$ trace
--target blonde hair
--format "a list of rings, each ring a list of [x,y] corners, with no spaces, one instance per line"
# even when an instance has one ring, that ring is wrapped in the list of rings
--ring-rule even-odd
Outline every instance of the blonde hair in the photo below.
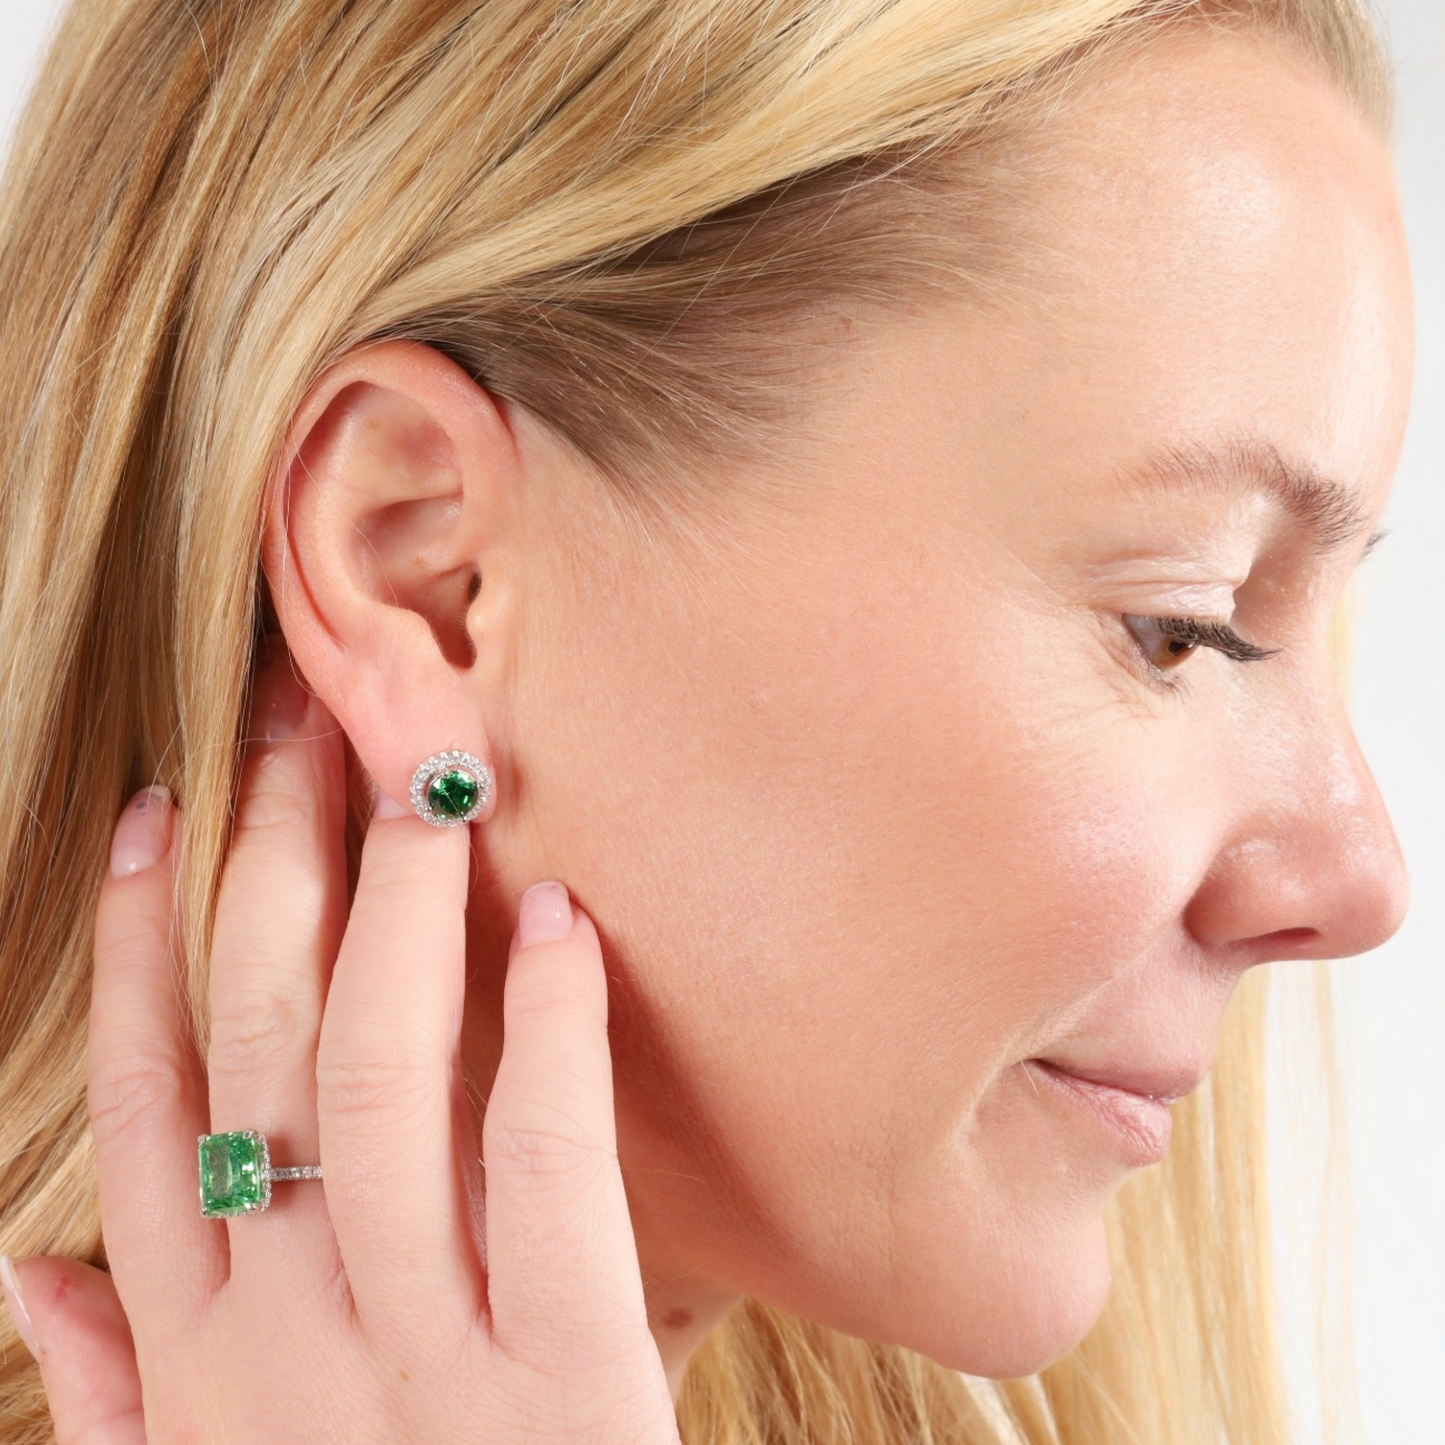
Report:
[[[538,413],[614,481],[619,502],[645,511],[687,472],[679,457],[763,455],[784,438],[810,353],[798,340],[831,299],[887,303],[937,281],[997,302],[1028,277],[1008,227],[1028,179],[1013,138],[1088,81],[1093,64],[1175,23],[1262,27],[1312,55],[1386,138],[1392,125],[1388,69],[1356,0],[218,0],[75,0],[64,16],[22,119],[0,198],[0,386],[4,399],[3,581],[4,789],[0,797],[0,1211],[4,1251],[103,1260],[83,1067],[94,905],[115,817],[128,794],[154,780],[169,785],[187,814],[179,893],[199,1048],[213,901],[228,845],[251,651],[267,610],[257,568],[260,502],[284,429],[313,378],[348,349],[378,338],[412,337],[443,349],[490,389]],[[1213,1079],[1178,1107],[1171,1158],[1130,1180],[1109,1207],[1116,1285],[1100,1322],[1079,1347],[1035,1378],[973,1381],[897,1347],[866,1344],[744,1301],[692,1359],[678,1409],[686,1442],[1058,1442],[1062,1445],[1266,1445],[1286,1439],[1265,1210],[1262,981],[1256,970],[1231,1006]],[[0,1418],[13,1445],[51,1439],[38,1373],[5,1323]],[[347,834],[354,875],[367,803],[355,776]]]

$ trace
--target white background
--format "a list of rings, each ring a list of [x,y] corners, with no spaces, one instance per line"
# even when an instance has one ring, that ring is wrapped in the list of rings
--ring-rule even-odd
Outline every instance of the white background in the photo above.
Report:
[[[1420,1445],[1445,1438],[1438,1393],[1445,1370],[1445,911],[1445,670],[1432,655],[1433,618],[1445,594],[1445,219],[1445,0],[1388,0],[1377,5],[1394,58],[1401,103],[1397,164],[1414,269],[1417,325],[1417,373],[1411,424],[1384,523],[1392,532],[1363,567],[1353,710],[1362,747],[1376,775],[1409,863],[1413,897],[1406,921],[1396,936],[1372,954],[1337,965],[1337,976],[1349,976],[1360,1008],[1351,1028],[1352,1139],[1360,1215],[1360,1364],[1368,1445]]]
[[[1360,638],[1352,704],[1363,749],[1372,764],[1409,862],[1412,884],[1411,914],[1397,936],[1372,954],[1333,965],[1345,1003],[1345,1046],[1360,1227],[1356,1238],[1364,1437],[1369,1445],[1400,1445],[1440,1438],[1439,1384],[1445,1369],[1445,1018],[1445,649],[1440,582],[1445,579],[1445,0],[1375,0],[1394,58],[1401,94],[1401,124],[1397,161],[1414,266],[1417,304],[1417,379],[1411,427],[1384,524],[1392,533],[1360,571]],[[29,0],[0,10],[0,145],[4,144],[49,24],[60,8],[56,0]],[[1300,1441],[1315,1439],[1307,1378],[1301,1374]],[[1292,1359],[1306,1346],[1306,1307],[1297,1306],[1290,1343]],[[1278,1219],[1283,1247],[1301,1237],[1292,1214]]]

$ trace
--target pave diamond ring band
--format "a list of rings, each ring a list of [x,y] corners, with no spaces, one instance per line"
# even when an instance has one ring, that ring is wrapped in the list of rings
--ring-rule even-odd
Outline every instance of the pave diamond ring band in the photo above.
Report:
[[[320,1164],[272,1168],[266,1135],[254,1129],[234,1132],[198,1136],[198,1156],[200,1183],[200,1211],[203,1217],[230,1217],[261,1211],[269,1206],[272,1182],[318,1179],[322,1177]]]

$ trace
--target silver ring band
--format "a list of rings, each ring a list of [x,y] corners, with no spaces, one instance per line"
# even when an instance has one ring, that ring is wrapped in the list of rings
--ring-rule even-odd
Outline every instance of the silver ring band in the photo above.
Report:
[[[309,1179],[322,1179],[321,1165],[290,1166],[279,1168],[271,1168],[267,1170],[267,1178],[273,1181],[287,1181]]]

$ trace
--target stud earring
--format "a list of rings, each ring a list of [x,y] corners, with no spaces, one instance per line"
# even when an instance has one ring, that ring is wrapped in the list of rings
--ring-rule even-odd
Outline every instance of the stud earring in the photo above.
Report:
[[[460,749],[434,753],[417,767],[411,782],[410,797],[413,808],[423,820],[436,826],[449,827],[468,823],[483,811],[490,799],[493,787],[493,776],[490,769],[475,755]]]

